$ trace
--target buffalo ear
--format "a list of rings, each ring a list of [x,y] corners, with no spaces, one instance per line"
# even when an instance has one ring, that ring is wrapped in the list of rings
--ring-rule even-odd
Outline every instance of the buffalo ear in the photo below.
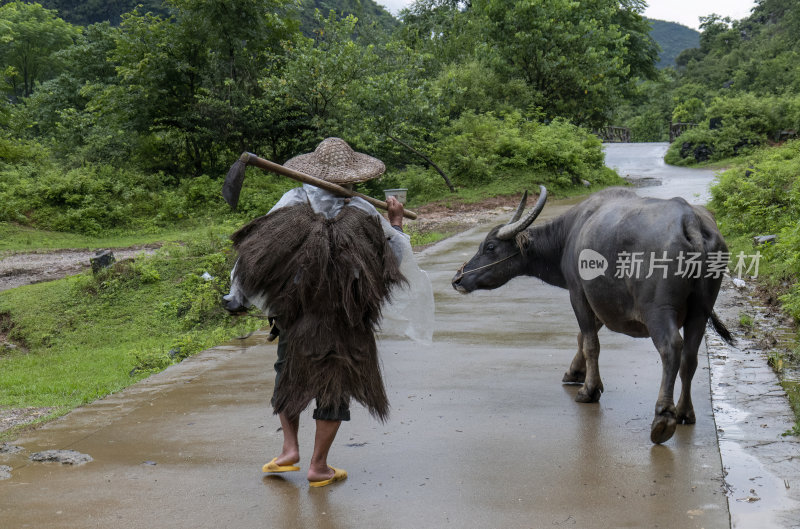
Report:
[[[515,235],[515,242],[520,251],[527,249],[530,244],[532,240],[531,234],[528,230],[523,230]]]

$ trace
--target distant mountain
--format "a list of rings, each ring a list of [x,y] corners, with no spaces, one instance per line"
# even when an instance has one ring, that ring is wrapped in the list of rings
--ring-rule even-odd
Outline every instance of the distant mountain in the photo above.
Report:
[[[398,20],[382,6],[378,4],[373,0],[301,0],[302,5],[301,18],[301,29],[308,35],[309,29],[313,29],[313,18],[314,8],[319,9],[322,15],[326,18],[331,9],[338,14],[353,15],[362,23],[369,25],[374,23],[379,27],[387,31],[391,30],[398,24]]]
[[[169,11],[162,6],[162,0],[25,0],[29,3],[38,2],[46,8],[57,10],[59,17],[73,24],[85,26],[98,22],[108,21],[115,26],[121,22],[121,15],[131,11],[139,4],[141,13],[150,12],[157,14],[166,15]],[[399,23],[391,14],[373,0],[301,0],[299,14],[303,31],[308,35],[313,29],[313,20],[314,8],[319,9],[323,16],[327,16],[330,10],[334,10],[337,14],[353,14],[363,23],[368,25],[374,23],[387,31]],[[6,2],[0,1],[0,5]]]
[[[156,14],[164,14],[168,11],[161,7],[162,0],[26,0],[27,3],[38,3],[48,9],[53,9],[57,11],[60,18],[75,25],[87,26],[97,22],[109,21],[114,26],[119,25],[122,14],[132,11],[137,5],[141,5],[140,12],[144,13],[149,12]]]
[[[661,48],[659,57],[658,68],[674,67],[676,58],[682,51],[686,49],[699,47],[700,37],[700,32],[685,26],[678,23],[651,19],[648,19],[652,26],[651,35]]]

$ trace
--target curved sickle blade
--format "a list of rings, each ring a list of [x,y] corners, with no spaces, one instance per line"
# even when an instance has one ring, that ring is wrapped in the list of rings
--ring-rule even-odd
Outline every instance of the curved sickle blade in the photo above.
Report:
[[[512,238],[532,224],[532,223],[541,212],[545,204],[547,197],[547,192],[545,187],[540,184],[540,196],[532,210],[522,219],[504,226],[498,231],[497,236],[500,239],[510,239]]]
[[[222,192],[223,197],[232,209],[236,209],[245,175],[245,171],[251,154],[245,152],[240,157],[230,168],[223,183]]]

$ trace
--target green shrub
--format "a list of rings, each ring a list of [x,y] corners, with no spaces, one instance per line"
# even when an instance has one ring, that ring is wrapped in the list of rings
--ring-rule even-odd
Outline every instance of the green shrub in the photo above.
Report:
[[[706,109],[701,99],[697,97],[690,97],[679,103],[673,110],[672,121],[676,123],[698,123],[704,120]]]
[[[603,164],[604,156],[601,142],[597,137],[585,130],[559,119],[547,124],[525,118],[518,112],[512,112],[499,117],[489,113],[479,115],[467,112],[449,125],[437,145],[435,159],[443,165],[455,184],[462,186],[481,185],[503,178],[510,173],[530,172],[546,176],[545,182],[556,188],[563,189],[582,184],[583,179],[593,184],[604,180],[608,177]]]
[[[97,236],[109,230],[132,229],[142,232],[152,231],[184,220],[226,215],[229,210],[220,193],[222,182],[205,175],[185,180],[177,186],[169,175],[159,172],[148,174],[136,170],[115,168],[109,165],[96,165],[67,169],[47,160],[39,160],[28,163],[0,167],[0,221],[8,221],[50,230]]]
[[[709,161],[717,161],[746,154],[752,152],[754,147],[781,139],[781,130],[800,130],[800,96],[759,96],[749,93],[743,93],[735,96],[717,97],[709,104],[704,113],[704,122],[699,126],[684,133],[671,146],[665,158],[666,162],[675,165],[690,165],[703,160],[695,157],[698,148],[706,147]],[[696,115],[701,115],[695,107],[698,100],[694,98],[678,105],[675,110],[675,116],[690,119],[690,106]],[[714,123],[713,129],[711,123],[712,119]]]
[[[668,140],[668,122],[658,110],[654,109],[648,109],[641,114],[633,116],[627,121],[627,125],[630,130],[632,142],[662,142]]]
[[[416,165],[411,165],[406,167],[404,171],[398,172],[391,178],[385,178],[382,183],[384,188],[393,188],[402,187],[408,189],[407,195],[410,201],[419,202],[421,198],[426,201],[429,198],[438,198],[450,193],[445,183],[440,174],[434,168],[426,168]]]
[[[723,160],[750,152],[765,140],[757,133],[728,126],[721,129],[710,130],[707,124],[703,124],[685,132],[671,144],[665,156],[665,162],[674,165],[691,165],[702,162]]]
[[[789,142],[778,148],[762,149],[749,156],[746,162],[721,174],[718,183],[712,187],[710,207],[714,210],[720,229],[726,237],[748,240],[757,235],[776,234],[777,243],[757,249],[761,254],[760,275],[764,275],[773,283],[779,285],[784,293],[780,298],[783,307],[791,316],[800,322],[800,255],[797,250],[800,246],[800,156],[800,140]]]
[[[791,142],[779,149],[761,151],[752,157],[751,163],[731,169],[720,175],[718,183],[711,189],[712,199],[709,205],[717,212],[719,224],[729,233],[740,235],[761,235],[769,233],[776,234],[788,226],[793,226],[800,216],[800,141]]]

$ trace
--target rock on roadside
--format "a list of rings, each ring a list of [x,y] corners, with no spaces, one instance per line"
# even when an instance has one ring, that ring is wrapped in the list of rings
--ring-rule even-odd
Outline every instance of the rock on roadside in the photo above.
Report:
[[[77,466],[93,461],[93,458],[87,454],[83,454],[73,450],[45,450],[47,451],[37,452],[30,456],[30,460],[37,462],[55,462]]]

